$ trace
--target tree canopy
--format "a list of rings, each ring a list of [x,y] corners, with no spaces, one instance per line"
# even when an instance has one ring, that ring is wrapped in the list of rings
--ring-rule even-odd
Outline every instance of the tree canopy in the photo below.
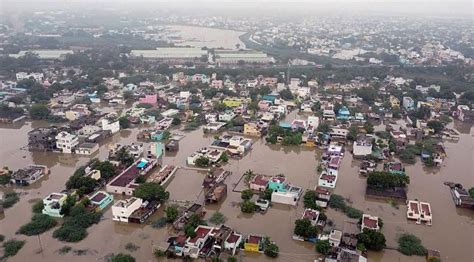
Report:
[[[162,202],[166,201],[169,197],[169,192],[166,191],[162,186],[157,183],[153,182],[145,182],[147,183],[140,184],[134,191],[134,196],[145,200],[151,201],[155,200],[161,202]]]

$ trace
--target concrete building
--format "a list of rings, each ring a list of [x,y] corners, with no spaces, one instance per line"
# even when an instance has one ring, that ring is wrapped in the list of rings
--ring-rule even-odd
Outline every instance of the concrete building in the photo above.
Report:
[[[56,147],[64,153],[70,153],[68,154],[75,152],[77,146],[79,142],[78,137],[77,135],[71,134],[65,131],[61,131],[55,138],[56,138]]]
[[[101,120],[102,130],[109,130],[113,134],[117,133],[120,129],[120,125],[118,120],[114,121],[112,121],[108,119],[103,119]]]
[[[262,52],[249,50],[215,50],[215,62],[218,64],[237,64],[241,63],[248,64],[255,64],[253,63],[262,64],[266,64],[271,63],[275,61],[273,58]]]
[[[166,47],[162,48],[157,48],[153,50],[131,50],[130,55],[133,58],[137,58],[142,57],[146,60],[157,61],[162,61],[180,63],[185,62],[189,62],[200,61],[203,57],[207,57],[207,51],[200,48],[173,47]]]
[[[16,77],[17,81],[25,80],[29,79],[33,79],[37,82],[42,82],[44,78],[44,74],[42,73],[34,73],[18,72],[17,74],[16,72]]]
[[[113,221],[123,222],[127,222],[128,224],[128,220],[132,213],[136,210],[140,208],[143,202],[143,200],[139,198],[133,197],[124,200],[120,200],[116,201],[112,207],[112,216]]]
[[[44,207],[42,211],[42,213],[50,216],[57,217],[63,217],[63,215],[59,213],[62,207],[62,206],[66,200],[67,196],[66,194],[60,193],[52,193],[43,199],[43,203]]]

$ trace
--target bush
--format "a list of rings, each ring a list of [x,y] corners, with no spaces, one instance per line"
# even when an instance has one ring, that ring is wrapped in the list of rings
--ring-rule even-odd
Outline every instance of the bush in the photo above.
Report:
[[[119,253],[119,254],[111,256],[110,262],[135,262],[135,258],[128,254]]]
[[[86,229],[92,225],[97,223],[101,220],[102,213],[92,213],[86,210],[82,204],[79,204],[71,208],[70,215],[71,216],[65,217],[63,225],[58,229],[53,232],[53,237],[58,239],[61,241],[72,242],[76,242],[80,241],[86,237],[87,233]]]
[[[329,201],[329,205],[331,208],[340,209],[344,210],[346,208],[346,204],[344,198],[341,196],[336,194],[332,194]]]
[[[140,103],[135,106],[138,108],[142,108],[149,109],[153,107],[153,105],[145,103]]]
[[[64,255],[68,253],[72,250],[72,247],[68,246],[65,246],[61,247],[58,251],[58,252],[60,255]]]
[[[219,212],[215,212],[211,217],[209,220],[211,223],[217,225],[222,224],[226,221],[226,217],[221,213]]]
[[[162,217],[158,219],[151,224],[152,228],[161,228],[165,226],[167,226],[165,225],[169,222],[167,222],[167,218],[163,217]]]
[[[10,257],[15,256],[24,245],[25,243],[25,241],[15,240],[14,238],[3,243],[4,253],[4,257]]]
[[[255,203],[248,200],[245,200],[245,201],[241,203],[241,212],[246,213],[251,213],[255,212],[256,208],[256,207]]]
[[[11,179],[11,176],[7,174],[8,175],[0,175],[0,185],[5,185],[9,183]]]
[[[241,193],[241,199],[245,200],[249,200],[251,199],[253,195],[253,191],[250,189],[246,189],[248,190],[243,190]]]
[[[352,207],[346,207],[346,209],[344,211],[346,215],[350,218],[358,219],[362,217],[363,213],[362,211]]]
[[[87,232],[86,229],[78,227],[77,228],[70,225],[63,225],[58,229],[53,232],[53,237],[59,239],[60,241],[71,242],[78,242],[82,240],[87,236]]]
[[[230,256],[229,258],[228,256],[227,262],[237,262],[238,261],[236,257],[232,256]]]
[[[155,249],[154,252],[155,257],[159,258],[162,257],[166,256],[166,252],[160,249]]]
[[[57,223],[55,219],[47,215],[43,214],[35,214],[32,218],[31,222],[27,223],[19,228],[18,233],[23,234],[28,236],[37,235],[43,233],[57,225]]]
[[[36,214],[41,214],[44,207],[43,201],[41,200],[39,200],[35,202],[32,207],[32,212]]]
[[[398,242],[399,246],[398,249],[401,253],[408,256],[415,255],[420,256],[424,256],[428,253],[426,249],[422,244],[420,239],[414,235],[406,233],[399,237]]]
[[[2,203],[3,208],[9,208],[11,207],[19,201],[19,194],[14,192],[10,192],[12,193],[7,193],[4,195],[4,199]]]
[[[125,245],[125,249],[130,252],[133,252],[139,249],[140,247],[130,242],[131,243],[128,243]]]
[[[321,254],[326,255],[328,254],[331,248],[331,246],[328,240],[323,240],[325,241],[317,241],[315,247],[316,251]]]

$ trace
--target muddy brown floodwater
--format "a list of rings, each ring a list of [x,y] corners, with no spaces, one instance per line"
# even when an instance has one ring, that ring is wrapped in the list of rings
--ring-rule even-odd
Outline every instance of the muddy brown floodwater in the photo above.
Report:
[[[168,228],[155,229],[148,225],[120,224],[112,221],[110,207],[106,210],[102,221],[88,229],[89,236],[79,243],[63,243],[52,238],[53,229],[41,235],[42,253],[38,237],[28,237],[15,234],[19,227],[31,219],[31,202],[52,192],[62,190],[67,179],[77,167],[87,162],[89,158],[50,153],[33,153],[22,149],[27,143],[27,131],[46,124],[39,122],[25,124],[0,126],[0,165],[16,169],[32,163],[47,165],[52,173],[33,186],[13,189],[22,194],[20,202],[5,211],[5,215],[0,218],[0,232],[7,237],[27,240],[25,246],[11,261],[100,261],[111,253],[126,252],[125,245],[130,242],[141,247],[131,254],[139,261],[154,261],[152,250],[158,247],[167,248],[166,239],[171,233]],[[358,161],[353,161],[350,152],[344,157],[335,192],[349,199],[353,206],[366,212],[384,219],[384,230],[388,247],[396,247],[397,236],[403,232],[409,232],[419,236],[426,247],[440,250],[444,261],[474,261],[474,212],[455,208],[448,189],[442,182],[451,181],[462,183],[467,187],[474,186],[474,142],[472,129],[465,129],[458,143],[445,142],[448,156],[441,169],[426,169],[418,162],[405,168],[411,180],[408,193],[409,198],[422,200],[430,203],[434,217],[432,226],[418,225],[407,221],[405,204],[400,202],[397,208],[387,201],[369,199],[364,196],[365,178],[358,175]],[[319,151],[305,147],[266,145],[263,139],[257,139],[250,153],[240,160],[232,159],[223,167],[233,173],[225,182],[230,186],[226,200],[217,205],[206,206],[207,218],[215,211],[223,213],[227,219],[226,224],[243,234],[254,233],[270,236],[280,246],[280,254],[277,261],[314,261],[317,257],[312,244],[292,240],[294,221],[300,217],[303,210],[302,200],[297,207],[281,205],[272,206],[265,214],[245,215],[239,210],[240,194],[230,190],[245,171],[251,168],[254,172],[271,175],[284,173],[290,182],[306,189],[313,189],[317,182],[316,169]],[[180,168],[167,187],[173,200],[202,201],[201,186],[205,173]],[[164,164],[185,166],[186,157],[199,148],[208,146],[213,136],[204,135],[200,129],[189,133],[180,142],[180,150],[173,155],[165,155]],[[420,257],[406,257],[392,250],[369,253],[369,261],[426,261]],[[97,157],[104,159],[107,155],[107,143],[129,143],[135,140],[138,129],[121,131],[102,145]],[[328,209],[328,217],[340,228],[347,217],[339,212]],[[263,255],[239,253],[241,261],[261,261],[270,260]],[[61,256],[57,250],[66,245],[76,250],[86,250],[81,256],[71,253]],[[148,221],[152,222],[163,215],[163,207]],[[301,117],[292,112],[287,118]]]

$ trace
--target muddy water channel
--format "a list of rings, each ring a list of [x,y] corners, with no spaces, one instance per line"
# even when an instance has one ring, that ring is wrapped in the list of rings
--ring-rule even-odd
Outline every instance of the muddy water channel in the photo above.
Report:
[[[14,170],[32,163],[47,165],[52,173],[31,187],[0,189],[4,191],[14,190],[22,194],[20,202],[5,211],[4,216],[0,217],[0,233],[7,237],[28,240],[22,250],[8,261],[101,261],[110,253],[127,252],[124,247],[128,243],[133,243],[141,248],[131,253],[139,261],[154,261],[152,250],[158,247],[167,248],[166,240],[172,232],[167,228],[155,229],[148,225],[120,224],[113,221],[110,207],[105,211],[102,222],[88,229],[89,237],[78,243],[63,243],[52,238],[52,230],[42,234],[40,238],[15,235],[19,227],[30,220],[32,202],[53,192],[62,190],[66,181],[77,167],[87,162],[89,158],[50,153],[33,153],[22,149],[27,143],[27,132],[33,128],[46,124],[37,122],[13,126],[0,126],[0,164]],[[455,143],[446,142],[448,157],[441,168],[436,170],[426,169],[419,162],[406,168],[411,180],[408,193],[409,198],[430,202],[434,218],[432,226],[418,225],[407,221],[405,203],[394,204],[386,201],[369,199],[364,196],[365,178],[358,175],[358,163],[348,152],[344,157],[335,192],[349,199],[353,206],[366,212],[384,219],[383,232],[387,239],[387,246],[396,247],[397,236],[403,232],[410,232],[420,237],[426,247],[440,250],[444,261],[474,261],[474,211],[455,209],[448,189],[442,182],[451,181],[462,183],[467,187],[474,186],[474,141],[472,129],[463,133],[459,142]],[[317,182],[316,167],[320,152],[311,148],[293,146],[287,147],[265,145],[264,139],[257,139],[250,153],[240,160],[232,159],[223,167],[233,173],[225,180],[229,187],[227,198],[218,205],[207,206],[207,219],[215,210],[223,213],[227,219],[226,224],[243,234],[254,233],[270,236],[280,247],[279,261],[314,261],[317,257],[312,244],[295,241],[291,238],[295,220],[300,218],[303,209],[302,200],[297,207],[274,205],[264,214],[243,215],[239,209],[240,194],[231,190],[246,170],[251,169],[255,172],[270,175],[285,174],[290,183],[312,190]],[[180,168],[167,187],[173,200],[202,201],[201,183],[206,173]],[[209,145],[214,138],[198,130],[188,133],[180,142],[179,152],[164,157],[164,163],[185,167],[186,157],[196,150]],[[95,157],[106,159],[108,143],[129,143],[135,141],[139,129],[123,130],[104,143]],[[424,258],[406,257],[393,250],[369,254],[369,261],[424,261]],[[340,212],[328,209],[328,217],[335,222],[336,228],[341,227],[348,218]],[[251,255],[240,252],[241,261],[264,261],[268,259],[263,255]],[[65,255],[59,254],[58,249],[66,245],[83,252],[79,255],[72,252]],[[163,215],[163,207],[147,221],[152,222]],[[301,117],[291,113],[292,118]]]

